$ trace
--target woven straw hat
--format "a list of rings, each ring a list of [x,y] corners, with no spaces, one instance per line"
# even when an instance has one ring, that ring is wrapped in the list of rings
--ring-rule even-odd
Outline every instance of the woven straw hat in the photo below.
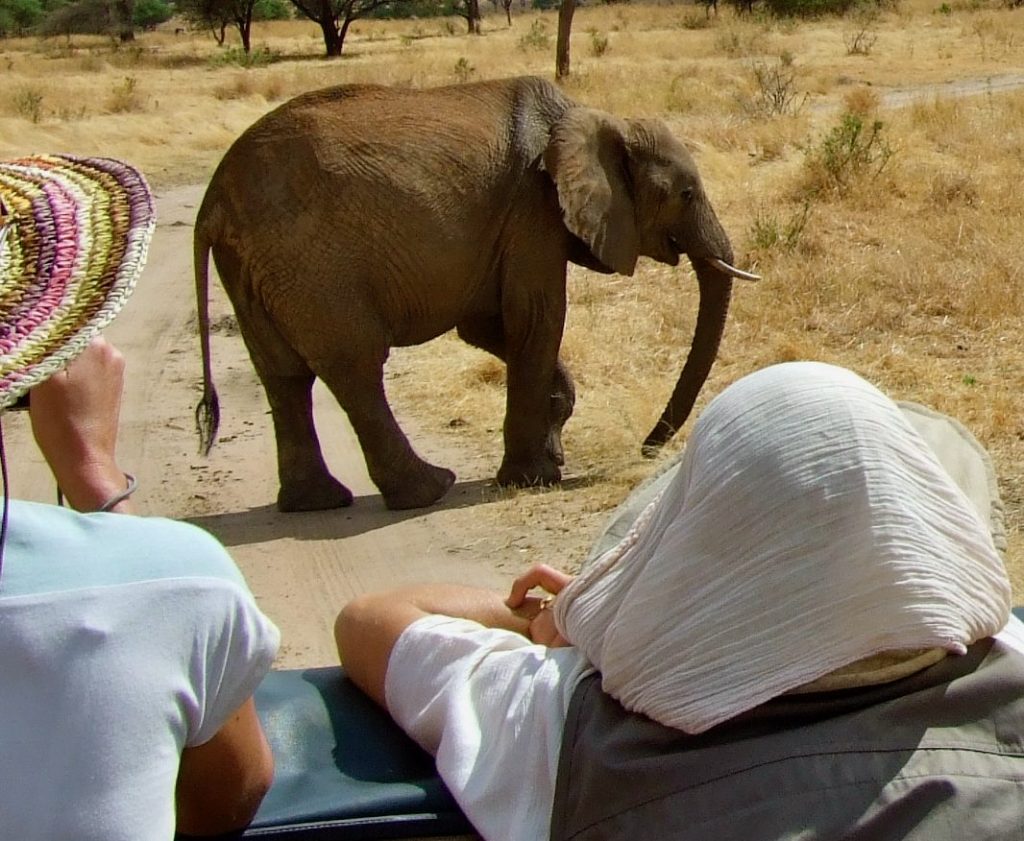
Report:
[[[105,158],[82,158],[60,155],[41,155],[0,162],[0,394],[0,410],[10,406],[28,390],[68,364],[113,319],[131,293],[144,264],[155,221],[152,196],[142,175],[124,162]]]

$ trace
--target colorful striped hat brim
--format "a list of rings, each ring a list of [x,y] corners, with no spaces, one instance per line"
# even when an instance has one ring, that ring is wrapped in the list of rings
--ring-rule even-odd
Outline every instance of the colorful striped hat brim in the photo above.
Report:
[[[155,225],[153,198],[143,176],[131,166],[115,159],[41,155],[0,162],[0,198],[6,210],[7,234],[0,243],[0,409],[8,407],[30,389],[68,364],[120,311],[141,273]]]

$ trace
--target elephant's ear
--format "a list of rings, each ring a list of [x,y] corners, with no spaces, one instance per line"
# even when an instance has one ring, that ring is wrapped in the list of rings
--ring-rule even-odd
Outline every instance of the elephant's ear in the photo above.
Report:
[[[565,223],[571,232],[584,241],[603,264],[620,274],[632,275],[637,261],[639,245],[633,198],[629,185],[625,122],[606,113],[577,106],[568,110],[552,128],[548,145],[544,153],[544,165],[555,183]]]

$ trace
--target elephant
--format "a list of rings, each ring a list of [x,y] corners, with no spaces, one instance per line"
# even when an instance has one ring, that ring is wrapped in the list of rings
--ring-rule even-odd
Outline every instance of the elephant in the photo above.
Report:
[[[209,453],[219,424],[219,405],[212,379],[208,311],[208,263],[210,251],[269,404],[276,436],[280,511],[319,510],[352,504],[352,492],[331,475],[323,460],[312,416],[311,387],[318,376],[346,411],[364,454],[370,476],[390,509],[425,507],[439,500],[454,483],[454,473],[417,456],[385,400],[383,368],[391,348],[422,343],[449,331],[506,362],[507,379],[504,455],[496,479],[502,485],[558,483],[564,458],[560,432],[576,401],[573,382],[559,355],[566,312],[567,261],[604,273],[631,275],[641,254],[674,267],[684,252],[695,266],[701,297],[694,341],[673,397],[644,447],[659,447],[683,424],[712,366],[724,328],[734,276],[749,276],[733,267],[732,247],[709,202],[692,156],[660,120],[628,120],[575,103],[555,85],[539,77],[522,77],[418,90],[375,85],[344,85],[303,93],[269,112],[242,133],[223,156],[208,185],[194,227],[194,262],[203,369],[203,394],[195,413],[203,450]]]

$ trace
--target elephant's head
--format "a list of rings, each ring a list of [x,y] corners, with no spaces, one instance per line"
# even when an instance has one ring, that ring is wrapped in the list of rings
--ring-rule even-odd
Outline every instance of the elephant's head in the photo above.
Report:
[[[729,306],[732,278],[758,279],[733,267],[732,247],[704,191],[697,167],[687,149],[674,138],[665,124],[656,120],[622,120],[603,112],[580,107],[570,109],[552,129],[543,164],[555,182],[567,229],[587,245],[598,262],[617,273],[632,275],[641,254],[675,267],[685,253],[695,269],[700,289],[700,304],[691,350],[672,395],[658,423],[644,441],[644,453],[650,455],[671,438],[687,418],[717,354]]]

